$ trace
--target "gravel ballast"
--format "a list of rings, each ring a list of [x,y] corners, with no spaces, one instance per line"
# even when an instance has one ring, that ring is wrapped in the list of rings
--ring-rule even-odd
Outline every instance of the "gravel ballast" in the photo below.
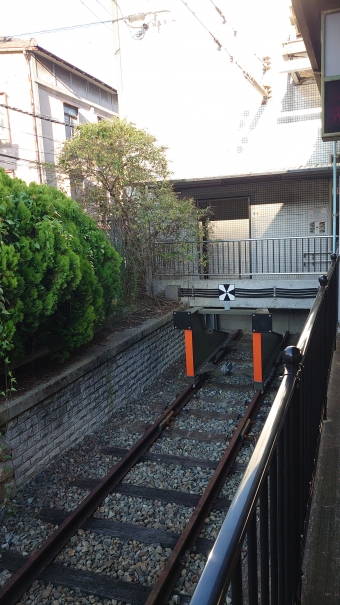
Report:
[[[55,526],[39,519],[40,509],[71,511],[85,498],[89,490],[72,486],[72,482],[78,478],[101,479],[120,458],[100,451],[108,447],[129,448],[141,437],[145,429],[133,429],[139,423],[145,427],[153,423],[162,411],[185,386],[184,359],[167,370],[139,399],[134,399],[91,435],[85,436],[82,442],[71,448],[21,489],[13,500],[0,506],[0,513],[3,527],[1,551],[30,555],[54,531]],[[226,376],[209,380],[187,405],[185,414],[179,417],[150,448],[149,453],[174,455],[205,460],[218,461],[228,445],[234,428],[254,393],[251,379],[243,376]],[[149,587],[153,585],[171,553],[171,549],[162,547],[160,543],[151,544],[129,539],[125,540],[80,529],[58,556],[56,561],[70,568],[97,573],[119,580]],[[111,493],[94,514],[96,518],[179,534],[188,521],[194,508],[176,503],[135,497],[118,493]],[[209,468],[143,461],[137,464],[124,478],[123,485],[136,485],[191,494],[202,494],[214,471]],[[21,599],[20,605],[85,605],[95,603],[99,605],[124,605],[121,601],[83,594],[75,588],[55,587],[37,580]],[[207,557],[194,551],[189,557],[178,581],[171,604],[181,603],[181,598],[192,596]],[[275,394],[270,392],[251,431],[250,439],[245,442],[235,462],[245,465],[249,460]],[[212,510],[201,533],[201,538],[216,539],[227,511]],[[219,496],[230,500],[234,496],[242,476],[240,472],[234,472],[228,479]],[[223,439],[216,441],[176,437],[176,429],[223,435]],[[250,352],[232,350],[234,369],[249,368]],[[231,415],[228,419],[222,420],[195,415],[195,411]],[[4,584],[12,574],[4,570],[0,575],[0,585]]]

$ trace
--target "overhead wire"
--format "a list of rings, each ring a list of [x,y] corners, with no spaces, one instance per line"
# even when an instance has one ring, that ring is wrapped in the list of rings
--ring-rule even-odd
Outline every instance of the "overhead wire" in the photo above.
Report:
[[[97,14],[92,11],[92,9],[91,9],[87,6],[83,0],[78,0],[97,18],[98,19],[100,19]],[[113,30],[106,25],[104,26],[107,27],[112,34]]]
[[[226,23],[233,29],[234,35],[235,37],[237,33],[237,32],[233,26],[231,24],[226,18],[219,7],[215,4],[213,0],[210,0],[210,1],[213,5],[220,16],[221,16],[223,24],[227,24]]]
[[[130,15],[127,16],[123,16],[117,19],[103,20],[88,23],[49,29],[27,32],[19,33],[3,36],[3,38],[16,38],[24,36],[29,36],[41,34],[49,34],[58,32],[63,31],[68,31],[80,28],[85,28],[97,25],[109,24],[113,24],[118,21],[123,21],[128,27],[133,28],[140,26],[133,26],[128,22],[128,18]],[[155,11],[158,12],[164,12],[162,11]],[[147,13],[150,14],[156,14],[154,13]],[[111,32],[113,31],[109,28]]]
[[[14,166],[22,166],[24,165],[19,162],[31,162],[30,160],[26,160],[24,159],[18,158],[18,160],[15,164],[14,161],[8,161],[0,157],[0,164],[1,166],[4,164],[11,166],[14,171]],[[31,169],[35,168],[36,167],[31,165],[27,167]],[[0,154],[0,155],[4,155],[5,154]]]
[[[19,131],[21,135],[22,134],[32,136],[36,136],[40,138],[52,141],[58,143],[62,143],[65,141],[57,139],[53,137],[49,137],[44,135],[41,135],[30,132],[23,131]],[[11,131],[11,129],[10,128],[5,126],[1,126],[0,129]]]
[[[223,46],[222,45],[219,41],[212,33],[208,28],[197,16],[194,11],[192,11],[190,7],[188,5],[184,0],[181,0],[181,1],[195,18],[204,28],[209,34],[217,45],[218,46],[218,50],[221,50]],[[225,49],[231,58],[233,56]]]
[[[20,151],[26,151],[34,153],[36,153],[36,150],[34,149],[25,148],[20,146]],[[57,156],[58,154],[52,151],[48,151],[42,150],[45,155],[47,154],[50,155]],[[11,144],[6,144],[5,147],[8,148],[14,146]],[[15,147],[15,144],[14,145]]]
[[[263,100],[270,98],[270,88],[258,83],[256,79],[249,74],[240,64],[237,60],[234,61],[233,55],[228,51],[226,47],[221,44],[218,40],[206,26],[197,16],[194,11],[191,10],[187,3],[183,0],[181,1],[191,13],[210,35],[218,46],[218,50],[225,50],[229,57],[231,62],[235,64],[241,71],[246,80],[263,96]]]
[[[38,31],[19,33],[21,34],[14,34],[6,36],[6,38],[14,38],[24,36],[29,36],[39,34],[48,34],[57,32],[62,31],[73,30],[79,28],[84,28],[96,25],[105,24],[114,22],[114,20],[110,20],[93,22],[85,24],[79,24],[71,26],[67,26],[58,28],[48,29]]]
[[[0,107],[2,107],[15,111],[40,119],[54,123],[65,125],[65,122],[62,122],[56,119],[45,116],[31,112],[26,111],[6,104],[0,103]]]
[[[101,0],[96,0],[96,3],[101,5],[104,10],[109,14],[111,14],[109,10],[99,1]]]
[[[10,158],[17,161],[22,161],[27,162],[33,164],[38,164],[40,163],[35,160],[31,160],[15,156],[13,156],[9,154],[0,153],[0,157],[5,157]],[[4,160],[0,160],[2,162],[13,165],[14,162],[8,162]]]

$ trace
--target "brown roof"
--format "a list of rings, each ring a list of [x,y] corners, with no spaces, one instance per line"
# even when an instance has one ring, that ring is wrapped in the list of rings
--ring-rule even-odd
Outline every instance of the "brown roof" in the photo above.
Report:
[[[117,90],[104,82],[84,71],[47,50],[39,46],[34,38],[27,40],[22,40],[17,38],[5,37],[0,37],[0,52],[12,51],[13,52],[23,52],[25,49],[47,57],[71,69],[111,91],[117,94]]]

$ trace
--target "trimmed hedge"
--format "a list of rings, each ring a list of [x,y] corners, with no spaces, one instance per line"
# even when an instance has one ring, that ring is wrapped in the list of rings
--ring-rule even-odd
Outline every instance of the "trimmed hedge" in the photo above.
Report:
[[[34,350],[37,346],[46,345],[52,348],[60,344],[62,358],[67,357],[69,351],[91,340],[96,326],[113,311],[113,303],[120,293],[120,270],[121,258],[92,219],[84,213],[78,204],[54,188],[34,183],[27,185],[18,179],[12,179],[0,168],[0,288],[2,292],[2,304],[0,299],[0,360],[17,359]]]

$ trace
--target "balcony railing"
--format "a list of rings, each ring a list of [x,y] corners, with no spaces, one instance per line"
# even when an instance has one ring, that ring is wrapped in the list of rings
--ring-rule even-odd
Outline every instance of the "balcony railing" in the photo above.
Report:
[[[191,601],[191,605],[215,605],[223,603],[228,591],[234,605],[248,604],[253,605],[290,605],[300,602],[299,593],[304,541],[318,445],[322,423],[326,413],[328,379],[337,329],[338,267],[335,254],[328,275],[319,277],[320,288],[296,347],[288,347],[284,353],[285,369],[281,384],[246,470],[209,557],[207,563]]]
[[[229,240],[215,240],[186,243],[157,243],[153,266],[153,276],[158,278],[167,277],[184,277],[189,275],[200,279],[229,277],[238,279],[258,277],[262,279],[279,276],[285,278],[312,277],[328,271],[332,244],[332,236],[317,236],[315,237],[305,237]]]

